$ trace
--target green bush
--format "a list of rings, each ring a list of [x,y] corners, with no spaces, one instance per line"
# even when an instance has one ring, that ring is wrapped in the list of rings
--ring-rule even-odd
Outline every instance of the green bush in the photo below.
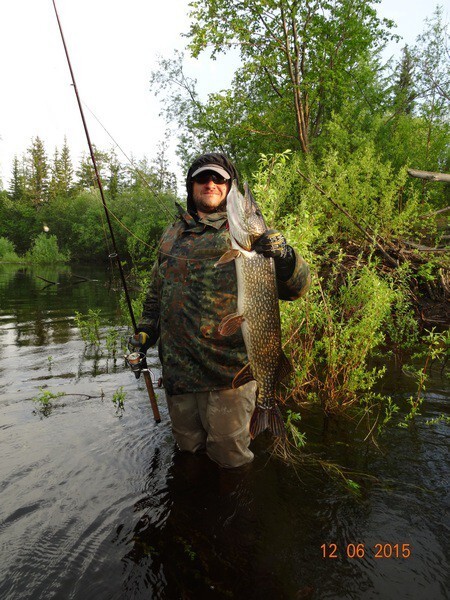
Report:
[[[328,278],[327,284],[315,275],[310,291],[302,302],[282,304],[282,321],[286,339],[289,340],[289,353],[294,364],[293,398],[297,401],[311,400],[319,401],[326,413],[336,413],[353,406],[368,405],[373,397],[372,390],[376,382],[384,373],[384,368],[368,367],[375,350],[384,342],[384,324],[389,314],[395,296],[387,283],[382,280],[370,266],[353,268],[348,274],[346,282],[335,289],[336,273]]]
[[[48,235],[45,233],[41,233],[34,242],[30,250],[26,255],[26,259],[32,263],[41,264],[45,264],[64,263],[69,261],[69,253],[60,253],[58,246],[58,242],[55,235]]]
[[[352,221],[299,173],[307,174],[310,181],[319,183],[331,198],[371,231],[376,231],[391,239],[412,228],[417,221],[418,203],[414,193],[400,207],[396,190],[404,183],[405,171],[395,173],[388,164],[379,164],[373,147],[369,144],[343,164],[337,156],[329,156],[323,166],[315,164],[313,159],[287,153],[277,156],[262,156],[253,191],[270,226],[283,230],[289,243],[297,248],[310,265],[313,274],[311,289],[302,301],[281,304],[282,325],[294,368],[294,378],[289,397],[296,402],[318,401],[326,413],[343,412],[351,407],[369,410],[381,404],[381,418],[385,424],[395,412],[391,400],[374,393],[375,385],[385,373],[385,367],[374,367],[374,360],[385,345],[387,333],[399,352],[410,347],[417,339],[414,314],[408,295],[409,274],[403,269],[384,271],[370,241],[361,234]]]
[[[15,251],[14,245],[11,241],[4,237],[0,237],[0,262],[11,263],[16,263],[21,262],[21,260]]]

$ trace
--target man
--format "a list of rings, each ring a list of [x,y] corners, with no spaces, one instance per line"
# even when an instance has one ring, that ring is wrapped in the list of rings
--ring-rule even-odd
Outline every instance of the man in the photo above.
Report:
[[[224,467],[238,467],[251,461],[249,425],[255,405],[256,383],[252,381],[232,390],[232,379],[248,361],[241,330],[225,338],[217,331],[223,317],[237,310],[237,285],[234,261],[217,269],[214,264],[230,247],[230,238],[227,226],[226,197],[237,174],[235,167],[223,154],[204,154],[195,160],[187,173],[187,212],[179,206],[179,218],[163,233],[138,329],[140,333],[130,341],[145,351],[159,339],[159,354],[163,371],[163,379],[174,436],[180,449],[194,453],[204,449],[212,460]],[[299,297],[309,288],[309,269],[302,257],[289,246],[279,232],[268,230],[255,244],[254,249],[275,260],[279,297],[290,301]]]

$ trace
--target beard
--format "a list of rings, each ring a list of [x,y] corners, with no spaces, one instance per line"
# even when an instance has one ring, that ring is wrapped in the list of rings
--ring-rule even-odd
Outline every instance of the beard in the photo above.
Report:
[[[211,206],[203,202],[203,200],[194,196],[193,198],[197,210],[210,214],[218,212],[226,212],[226,197],[218,206]]]

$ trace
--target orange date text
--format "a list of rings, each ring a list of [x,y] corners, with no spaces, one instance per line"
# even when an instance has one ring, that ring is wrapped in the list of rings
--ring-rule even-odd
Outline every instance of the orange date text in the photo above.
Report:
[[[322,558],[331,559],[336,559],[342,557],[346,557],[350,559],[361,559],[367,556],[370,556],[376,559],[406,559],[411,557],[412,553],[411,543],[377,543],[372,546],[367,546],[363,543],[348,543],[346,546],[340,547],[335,543],[325,543],[320,546],[322,554]]]

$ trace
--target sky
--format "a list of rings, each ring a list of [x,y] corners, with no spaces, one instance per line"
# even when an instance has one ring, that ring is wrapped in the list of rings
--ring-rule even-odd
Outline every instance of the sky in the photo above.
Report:
[[[150,74],[157,64],[158,56],[171,57],[175,49],[183,49],[187,40],[181,36],[189,27],[188,0],[56,0],[57,5],[79,93],[84,104],[91,139],[98,148],[109,150],[115,144],[85,106],[91,110],[129,156],[154,158],[159,142],[168,139],[170,163],[180,182],[183,178],[175,154],[177,131],[168,132],[168,126],[160,115],[162,103],[150,90]],[[4,188],[8,188],[14,155],[22,156],[35,136],[42,138],[50,158],[56,147],[61,147],[66,135],[73,161],[77,163],[87,146],[55,15],[52,0],[1,0],[0,5],[0,178]],[[379,15],[394,20],[398,25],[396,32],[403,38],[399,45],[388,48],[388,54],[397,56],[405,43],[412,44],[423,30],[425,18],[430,17],[438,3],[433,0],[383,0],[378,6]],[[187,73],[198,80],[200,96],[228,87],[237,61],[232,56],[213,61],[204,56],[187,62]],[[450,10],[442,3],[448,20]],[[116,149],[119,159],[126,160]]]

